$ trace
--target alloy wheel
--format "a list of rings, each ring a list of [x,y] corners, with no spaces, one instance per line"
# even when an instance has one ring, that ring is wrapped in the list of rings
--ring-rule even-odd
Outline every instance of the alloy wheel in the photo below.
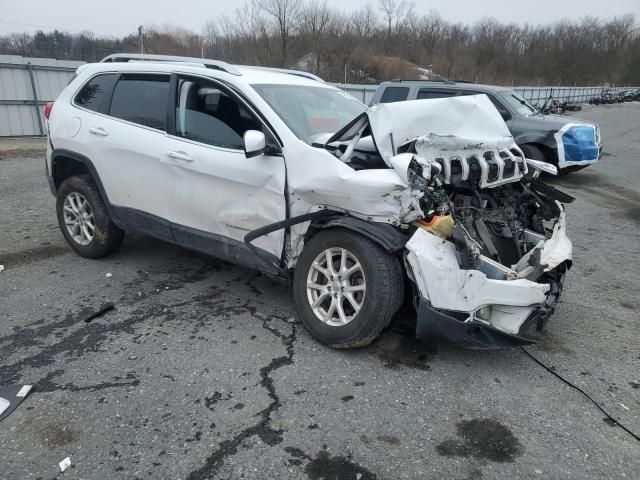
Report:
[[[312,310],[318,319],[329,326],[339,326],[346,325],[354,319],[362,308],[366,293],[366,281],[364,271],[360,262],[354,254],[344,248],[332,247],[321,252],[315,259],[310,267],[307,278],[307,297]]]
[[[64,222],[68,233],[75,242],[80,245],[88,245],[93,239],[95,235],[95,221],[93,212],[87,199],[81,194],[77,192],[71,192],[66,197],[63,204]]]

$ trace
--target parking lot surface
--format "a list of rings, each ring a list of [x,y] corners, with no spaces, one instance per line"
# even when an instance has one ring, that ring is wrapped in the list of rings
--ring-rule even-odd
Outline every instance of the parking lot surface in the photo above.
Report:
[[[48,190],[42,158],[9,157],[0,160],[0,263],[6,267],[0,274],[0,385],[33,383],[34,391],[0,426],[0,478],[309,479],[561,479],[640,478],[640,442],[609,419],[584,396],[554,376],[519,349],[488,352],[463,351],[444,343],[417,342],[398,319],[376,344],[360,350],[335,351],[317,343],[293,317],[289,288],[255,272],[143,236],[129,235],[118,254],[95,262],[75,255],[65,243],[55,220],[55,201]],[[602,161],[586,170],[552,180],[554,185],[578,198],[568,209],[568,230],[574,244],[574,262],[560,308],[529,352],[559,375],[583,389],[621,424],[640,435],[640,345],[640,103],[589,107],[574,115],[600,123],[605,146]],[[83,320],[111,301],[116,308],[88,323]],[[69,455],[73,466],[61,474],[57,463]]]

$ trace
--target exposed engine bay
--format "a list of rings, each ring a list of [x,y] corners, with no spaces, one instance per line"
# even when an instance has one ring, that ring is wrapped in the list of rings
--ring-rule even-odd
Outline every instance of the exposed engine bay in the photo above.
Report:
[[[500,161],[489,152],[481,159],[474,155],[467,157],[436,158],[433,162],[421,165],[416,154],[409,163],[411,182],[414,187],[425,192],[419,203],[425,217],[416,222],[417,226],[454,242],[457,248],[460,267],[464,269],[476,269],[481,262],[481,256],[510,267],[503,275],[485,268],[492,278],[507,279],[524,278],[532,280],[538,278],[549,265],[541,263],[542,243],[552,236],[554,226],[563,210],[557,202],[568,203],[574,199],[539,180],[540,167],[526,160],[518,148],[501,152]],[[481,188],[481,183],[488,183],[487,188]],[[511,178],[510,183],[502,183]]]

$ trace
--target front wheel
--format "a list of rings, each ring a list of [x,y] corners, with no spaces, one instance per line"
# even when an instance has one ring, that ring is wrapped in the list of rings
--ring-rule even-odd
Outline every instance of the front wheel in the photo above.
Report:
[[[294,304],[297,315],[313,336],[323,343],[335,348],[348,348],[368,345],[387,327],[403,301],[404,285],[402,270],[398,259],[373,242],[359,235],[344,229],[323,230],[311,238],[305,247],[297,263],[294,274],[293,287]]]
[[[540,161],[550,163],[547,159],[543,151],[538,147],[534,145],[530,144],[524,144],[519,146],[523,152],[526,158]]]

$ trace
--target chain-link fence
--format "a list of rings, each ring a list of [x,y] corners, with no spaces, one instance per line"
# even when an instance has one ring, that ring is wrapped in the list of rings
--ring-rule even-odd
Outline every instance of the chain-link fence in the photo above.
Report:
[[[639,87],[604,87],[513,87],[517,92],[534,105],[540,107],[550,98],[571,103],[587,103],[591,98],[599,97],[605,93],[616,93],[628,90],[635,90]]]

